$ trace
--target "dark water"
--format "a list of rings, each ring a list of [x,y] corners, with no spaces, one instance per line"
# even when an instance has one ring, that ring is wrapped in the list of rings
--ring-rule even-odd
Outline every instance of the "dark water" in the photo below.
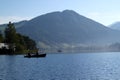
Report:
[[[2,55],[0,57],[0,80],[120,80],[120,54],[119,52],[115,53],[111,52],[113,53],[90,53],[72,54],[50,54],[45,57],[47,58],[34,58],[28,59],[30,58],[25,58],[21,55],[12,56]]]

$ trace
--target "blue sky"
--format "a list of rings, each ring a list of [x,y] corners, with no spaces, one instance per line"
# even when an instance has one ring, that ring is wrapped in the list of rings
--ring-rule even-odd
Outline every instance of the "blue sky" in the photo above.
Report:
[[[37,16],[47,13],[55,11],[62,11],[67,9],[76,11],[78,13],[82,15],[92,19],[105,25],[109,25],[117,21],[120,21],[120,0],[0,0],[0,24],[7,23],[10,21],[16,22],[18,21],[25,20],[29,20]]]

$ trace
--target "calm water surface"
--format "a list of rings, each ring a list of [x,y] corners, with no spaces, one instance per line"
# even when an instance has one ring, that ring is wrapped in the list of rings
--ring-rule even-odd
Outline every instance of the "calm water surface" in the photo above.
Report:
[[[120,80],[120,53],[118,52],[112,52],[108,53],[89,53],[71,54],[49,54],[45,57],[47,58],[24,58],[23,55],[10,56],[6,55],[1,55],[0,58],[0,80]]]

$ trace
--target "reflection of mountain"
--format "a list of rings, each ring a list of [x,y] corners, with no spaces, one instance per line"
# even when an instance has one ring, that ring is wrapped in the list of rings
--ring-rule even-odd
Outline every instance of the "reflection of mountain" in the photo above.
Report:
[[[38,42],[40,46],[45,47],[64,47],[73,47],[83,45],[99,45],[112,43],[116,42],[120,42],[120,36],[119,38],[120,33],[119,31],[113,30],[109,28],[108,28],[101,24],[83,16],[82,16],[75,12],[71,10],[66,10],[62,12],[54,12],[42,15],[32,19],[32,20],[26,22],[22,25],[20,25],[17,29],[17,31],[21,33],[29,36]]]

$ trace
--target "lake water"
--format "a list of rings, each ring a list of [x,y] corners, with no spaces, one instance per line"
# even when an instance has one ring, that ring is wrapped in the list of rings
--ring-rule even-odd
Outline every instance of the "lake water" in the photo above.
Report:
[[[24,58],[23,55],[10,56],[6,55],[0,55],[0,80],[120,80],[120,53],[118,52],[109,52],[107,53],[89,53],[71,54],[49,54],[45,57],[47,58]]]

